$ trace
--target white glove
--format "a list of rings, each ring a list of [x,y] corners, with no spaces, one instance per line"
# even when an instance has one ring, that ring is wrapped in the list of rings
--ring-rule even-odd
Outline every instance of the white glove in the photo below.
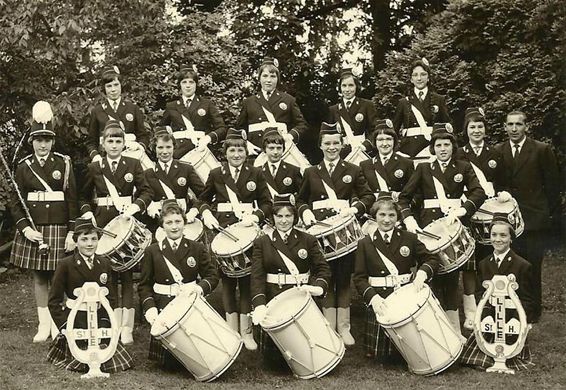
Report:
[[[211,211],[207,209],[202,213],[203,219],[203,221],[206,227],[211,230],[220,226],[220,225],[217,219],[213,216]]]
[[[100,163],[98,162],[102,161],[102,156],[99,154],[97,154],[92,158],[92,162],[95,163]]]
[[[421,229],[413,216],[409,216],[404,219],[404,223],[408,231],[412,233],[415,233],[421,230]]]
[[[154,323],[158,316],[158,311],[156,307],[152,307],[148,309],[144,315],[145,318],[147,322],[151,325]]]
[[[259,223],[259,218],[254,214],[244,214],[241,219],[241,221],[243,224],[245,226],[249,227]]]
[[[255,155],[259,154],[261,152],[261,148],[258,147],[252,143],[248,141],[247,140],[247,145],[248,155],[252,156]]]
[[[305,284],[298,287],[299,290],[308,292],[311,296],[320,296],[324,294],[324,291],[322,287]]]
[[[205,293],[204,292],[201,286],[195,283],[188,283],[180,286],[180,291],[181,295],[190,295],[194,293],[201,296]]]
[[[304,225],[308,227],[316,223],[316,218],[311,210],[308,209],[303,213],[302,218]]]
[[[23,233],[26,239],[33,242],[39,242],[43,241],[43,234],[40,232],[28,226],[23,229],[22,233]]]
[[[126,217],[131,217],[135,214],[139,212],[141,210],[139,206],[137,204],[133,203],[126,208],[126,209],[123,214]]]
[[[422,270],[418,270],[416,274],[415,278],[412,282],[417,292],[418,292],[423,289],[427,278],[427,276],[426,272]]]
[[[370,300],[370,305],[371,305],[374,312],[375,313],[380,316],[383,316],[387,308],[385,301],[382,297],[377,294]]]
[[[197,215],[198,215],[198,211],[197,209],[193,207],[186,213],[186,216],[187,224],[190,224],[194,222]]]
[[[202,137],[198,142],[197,148],[202,151],[203,150],[209,145],[212,141],[210,136],[206,135],[207,136]]]
[[[283,136],[284,141],[287,143],[292,143],[294,142],[294,138],[292,134],[288,133],[284,133]]]
[[[357,147],[362,151],[365,152],[367,149],[365,145],[361,144]]]
[[[340,210],[340,216],[344,217],[355,216],[358,211],[359,210],[355,207],[347,207]]]
[[[393,191],[391,193],[392,198],[394,202],[398,202],[399,201],[399,197],[400,193],[401,192]]]
[[[266,305],[260,305],[256,307],[252,313],[252,321],[254,325],[259,325],[265,318],[267,313],[267,309]]]
[[[146,211],[149,217],[150,216],[152,218],[156,218],[159,216],[161,207],[160,202],[151,202],[149,206],[147,207]]]
[[[70,252],[74,250],[76,246],[76,244],[73,239],[73,231],[69,231],[66,236],[65,241],[65,250],[66,252]]]
[[[510,201],[512,198],[511,194],[509,192],[505,191],[501,191],[500,193],[499,191],[497,198],[498,202],[503,203]]]
[[[458,218],[463,217],[465,216],[467,212],[465,208],[461,207],[457,207],[459,208],[450,209],[447,216],[447,224],[451,224],[455,223]]]

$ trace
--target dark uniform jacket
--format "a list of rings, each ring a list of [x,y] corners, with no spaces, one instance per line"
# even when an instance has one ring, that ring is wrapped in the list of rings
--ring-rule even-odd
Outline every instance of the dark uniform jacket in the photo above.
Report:
[[[355,255],[355,268],[353,281],[359,293],[368,305],[373,297],[377,294],[384,298],[393,292],[393,287],[373,287],[369,284],[368,277],[384,277],[391,274],[377,252],[376,248],[382,253],[396,266],[399,275],[412,273],[411,268],[417,266],[428,275],[428,279],[432,278],[438,269],[439,263],[436,256],[427,251],[425,245],[418,240],[417,235],[404,230],[392,229],[389,245],[385,244],[380,233],[377,229],[372,237],[368,235],[359,241]]]
[[[308,126],[298,106],[294,97],[284,92],[274,90],[267,102],[262,92],[244,99],[240,113],[237,122],[237,128],[247,130],[249,141],[259,147],[262,147],[263,131],[259,131],[249,132],[249,125],[262,122],[267,121],[262,105],[268,108],[274,116],[276,122],[286,123],[288,132],[293,135],[295,144],[297,144],[302,134],[307,130]]]
[[[271,205],[271,198],[262,172],[260,168],[252,167],[244,163],[241,167],[237,182],[234,182],[227,163],[223,163],[221,167],[216,168],[211,171],[200,198],[203,203],[199,210],[201,214],[207,209],[215,212],[218,203],[224,203],[229,202],[229,197],[226,188],[226,184],[235,192],[238,198],[241,203],[252,203],[256,200],[257,208],[253,213],[258,217],[260,222],[264,220],[266,215],[270,215]],[[239,221],[234,212],[216,212],[216,217],[222,227],[227,226]]]
[[[35,225],[67,225],[71,231],[74,226],[74,221],[78,213],[77,191],[75,178],[69,157],[53,151],[47,156],[43,168],[33,154],[26,157],[20,161],[15,173],[15,180],[22,196],[25,200]],[[28,193],[47,190],[33,173],[31,169],[44,180],[53,191],[64,191],[64,201],[27,201]],[[20,201],[14,192],[10,208],[17,228],[21,231],[26,227],[31,225],[26,216]],[[27,165],[27,161],[31,163],[31,168]]]
[[[346,108],[343,100],[339,103],[330,107],[328,122],[330,123],[339,122],[341,127],[343,128],[342,118],[349,124],[355,136],[364,135],[366,140],[363,143],[366,149],[366,153],[371,152],[374,148],[371,138],[375,125],[377,114],[373,103],[369,100],[361,98],[355,97],[349,109]],[[349,147],[344,148],[341,154],[347,156],[351,150],[350,145]]]
[[[77,299],[74,293],[74,289],[83,286],[85,282],[96,282],[100,286],[108,288],[109,292],[106,297],[112,308],[116,307],[117,284],[112,279],[112,270],[110,260],[95,254],[92,271],[81,256],[76,249],[73,254],[60,260],[57,265],[49,292],[48,307],[54,322],[59,329],[65,329],[68,316],[71,310],[65,304],[65,297],[72,299]],[[86,311],[79,311],[75,319],[74,328],[87,328]],[[102,308],[98,310],[98,316],[99,322],[102,320],[109,322],[109,316],[105,309]]]
[[[302,176],[298,167],[294,165],[281,161],[274,177],[272,176],[272,172],[269,163],[264,163],[262,170],[264,176],[267,184],[279,194],[284,194],[289,193],[296,196],[301,186],[302,180]]]
[[[211,145],[217,145],[225,139],[227,130],[224,122],[216,106],[208,99],[195,95],[192,100],[188,108],[185,106],[182,98],[167,103],[165,111],[162,118],[159,123],[162,126],[168,125],[172,127],[173,131],[182,131],[186,130],[185,124],[182,117],[184,115],[192,124],[195,131],[202,131],[211,138]],[[177,159],[182,157],[196,146],[188,139],[177,139],[173,157]]]
[[[483,203],[486,198],[485,193],[478,180],[471,166],[468,162],[452,158],[443,174],[438,161],[427,163],[422,163],[417,166],[415,172],[411,177],[401,193],[399,197],[399,203],[403,219],[411,215],[410,204],[411,201],[416,195],[425,200],[430,199],[438,199],[433,180],[433,176],[437,178],[443,186],[447,199],[458,199],[465,193],[467,200],[461,204],[467,210],[467,217],[470,217]],[[430,223],[444,216],[440,208],[423,208],[420,217],[420,226],[423,228]]]
[[[155,163],[155,167],[145,171],[145,178],[152,191],[152,201],[159,201],[167,199],[165,192],[160,182],[161,181],[171,189],[176,199],[185,199],[187,203],[187,211],[192,207],[200,207],[200,202],[199,197],[204,189],[204,185],[192,165],[174,159],[169,162],[169,172],[165,174],[159,162]]]
[[[130,157],[121,156],[116,172],[113,174],[106,158],[103,158],[101,162],[93,162],[88,165],[87,178],[81,194],[81,205],[80,212],[83,213],[90,211],[95,207],[94,215],[98,226],[103,227],[111,220],[120,213],[114,206],[108,207],[104,206],[96,207],[95,198],[110,197],[103,175],[107,177],[115,186],[120,197],[129,196],[133,196],[133,203],[137,204],[142,212],[146,209],[152,198],[152,191],[145,179],[143,170],[139,161]]]
[[[96,105],[92,110],[90,114],[89,132],[86,144],[89,155],[91,158],[100,152],[100,140],[106,123],[111,117],[119,121],[123,124],[125,133],[135,134],[136,138],[136,142],[140,143],[147,151],[150,139],[150,132],[145,128],[144,121],[144,116],[140,108],[135,104],[128,100],[122,98],[116,113],[106,100]]]
[[[434,123],[448,123],[451,121],[445,101],[445,97],[434,92],[430,88],[422,103],[417,97],[412,88],[409,95],[399,99],[393,121],[394,128],[398,132],[400,140],[400,151],[412,157],[418,154],[420,151],[429,146],[429,142],[424,136],[419,135],[408,137],[403,137],[401,129],[406,129],[419,126],[411,107],[412,104],[420,111],[424,118],[427,126],[432,127]]]
[[[518,156],[514,160],[509,140],[496,146],[502,155],[503,163],[503,174],[500,189],[507,191],[517,200],[525,223],[525,230],[543,230],[549,227],[550,215],[557,211],[560,203],[560,190],[563,179],[559,172],[555,155],[550,145],[527,137]]]
[[[168,240],[166,237],[162,242],[154,243],[145,250],[141,265],[141,277],[138,290],[144,312],[153,306],[161,310],[175,297],[155,293],[153,289],[154,283],[172,285],[176,283],[165,261],[164,256],[178,269],[183,278],[183,283],[195,282],[200,275],[198,284],[206,295],[216,288],[219,281],[216,269],[204,244],[184,238],[175,252],[171,248]],[[163,251],[160,246],[163,245]]]
[[[361,162],[360,167],[364,176],[365,177],[372,192],[377,193],[381,191],[379,185],[377,177],[375,173],[377,171],[384,180],[388,186],[388,191],[401,192],[404,186],[408,181],[414,171],[414,165],[411,159],[393,154],[384,166],[379,156]]]
[[[531,264],[526,260],[510,250],[501,264],[499,268],[492,254],[479,262],[477,276],[478,280],[476,283],[477,289],[476,296],[478,300],[482,297],[486,289],[482,285],[483,281],[492,279],[494,275],[507,275],[514,274],[519,287],[516,291],[527,317],[527,322],[533,322],[535,310],[535,305],[533,293],[533,276]]]
[[[471,143],[457,149],[454,158],[458,160],[463,160],[472,163],[483,172],[486,177],[487,181],[492,183],[495,189],[497,190],[499,184],[502,181],[503,169],[502,157],[499,151],[495,147],[487,145],[484,141],[484,145],[479,156],[475,154],[474,150]]]
[[[310,209],[314,214],[317,220],[322,220],[338,213],[332,209],[325,209],[313,210],[312,207],[314,201],[329,199],[323,184],[323,178],[334,190],[338,199],[349,200],[350,205],[358,209],[358,214],[364,213],[368,211],[375,200],[374,196],[371,192],[359,166],[344,161],[341,159],[337,161],[331,177],[329,175],[324,161],[315,166],[310,167],[305,170],[303,182],[299,192],[297,202],[299,214],[302,216],[306,209]]]
[[[310,272],[309,284],[322,287],[326,293],[331,275],[329,266],[321,252],[316,238],[308,233],[292,229],[285,245],[278,231],[274,231],[272,235],[260,236],[254,243],[251,277],[251,286],[252,302],[255,307],[266,304],[270,300],[281,292],[293,287],[293,285],[279,285],[265,282],[267,273],[278,274],[291,274],[278,252],[278,250],[287,256],[296,266],[301,274]]]

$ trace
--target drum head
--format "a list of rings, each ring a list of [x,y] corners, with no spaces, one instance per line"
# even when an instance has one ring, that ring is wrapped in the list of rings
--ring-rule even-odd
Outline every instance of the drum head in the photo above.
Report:
[[[361,228],[364,235],[368,235],[372,238],[377,229],[378,228],[377,223],[377,222],[371,220],[367,220],[362,226]]]
[[[269,329],[278,327],[294,318],[308,304],[309,298],[309,294],[296,288],[291,288],[273,298],[267,305],[267,310],[265,319],[261,322],[261,327],[265,329]]]
[[[509,215],[514,212],[516,207],[514,201],[510,200],[502,203],[497,200],[497,198],[490,198],[485,201],[482,205],[480,209],[493,213],[504,213]],[[473,220],[484,221],[491,221],[494,216],[487,213],[484,213],[478,210],[472,217]]]
[[[203,225],[201,221],[197,219],[192,223],[186,224],[183,229],[183,236],[188,239],[193,241],[197,241],[201,238],[203,231]],[[165,237],[166,239],[166,234],[163,228],[159,227],[155,233],[155,237],[158,242],[161,242]]]
[[[245,226],[240,222],[239,222],[225,228],[226,231],[239,239],[235,241],[227,235],[220,232],[215,236],[211,244],[211,251],[218,256],[223,257],[234,254],[242,253],[249,249],[253,244],[254,240],[261,234],[261,230],[257,225]]]
[[[419,234],[418,233],[418,238],[426,247],[428,251],[433,252],[441,248],[452,241],[459,236],[462,225],[458,219],[452,225],[448,225],[446,216],[427,225],[423,230],[441,237],[439,240]]]
[[[191,308],[197,298],[197,294],[192,294],[188,296],[184,295],[179,295],[166,306],[157,317],[151,328],[151,336],[158,337],[174,329],[185,316]]]
[[[188,163],[194,166],[195,167],[201,164],[202,162],[205,158],[208,151],[208,149],[202,150],[197,149],[195,148],[183,156],[180,160]]]
[[[315,224],[308,228],[307,231],[310,234],[316,237],[323,235],[329,231],[338,230],[343,226],[350,222],[352,218],[356,218],[353,216],[342,216],[338,214],[321,221],[325,224]],[[329,224],[331,226],[325,226]]]
[[[414,285],[411,283],[397,289],[384,300],[388,310],[383,315],[378,317],[378,322],[385,326],[392,326],[405,320],[417,312],[421,307],[425,305],[431,294],[430,288],[426,285],[424,287],[421,291],[416,292]]]
[[[96,254],[103,255],[108,253],[121,246],[125,239],[127,239],[132,231],[134,222],[133,217],[127,218],[117,216],[106,225],[104,229],[117,235],[114,239],[108,235],[103,234],[98,243]]]

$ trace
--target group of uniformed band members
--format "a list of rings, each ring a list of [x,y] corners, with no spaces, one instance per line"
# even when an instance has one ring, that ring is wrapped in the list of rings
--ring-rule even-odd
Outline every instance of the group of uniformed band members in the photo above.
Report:
[[[240,332],[247,350],[257,349],[251,325],[262,322],[268,301],[297,282],[292,278],[273,278],[279,274],[288,274],[296,266],[312,296],[320,297],[323,314],[348,347],[356,342],[350,332],[351,279],[368,307],[366,335],[367,355],[386,360],[399,355],[374,317],[383,307],[394,287],[385,281],[390,271],[375,250],[385,254],[397,269],[400,285],[412,282],[419,288],[430,282],[453,327],[460,331],[458,283],[460,270],[437,276],[438,259],[427,251],[414,233],[444,215],[466,223],[487,197],[497,197],[501,201],[516,198],[525,221],[525,233],[518,239],[505,216],[494,218],[491,233],[493,247],[476,245],[476,255],[464,266],[464,326],[471,330],[476,303],[475,292],[482,289],[481,281],[497,274],[515,273],[519,281],[519,294],[530,323],[538,322],[541,312],[541,266],[544,248],[543,232],[558,201],[558,167],[550,146],[529,137],[526,114],[516,111],[508,113],[504,124],[509,140],[491,147],[483,109],[473,107],[466,109],[463,131],[469,142],[458,149],[444,97],[434,92],[428,82],[432,72],[426,59],[416,61],[408,72],[413,88],[399,102],[393,119],[378,120],[373,102],[357,97],[359,82],[349,69],[342,72],[339,83],[342,99],[330,108],[330,116],[321,128],[318,144],[325,158],[302,173],[299,168],[281,159],[287,145],[298,142],[308,127],[293,96],[277,89],[280,79],[277,60],[266,59],[259,69],[260,92],[244,99],[235,129],[227,128],[213,102],[197,94],[198,76],[193,68],[181,68],[177,80],[181,96],[168,104],[158,127],[151,133],[138,106],[122,97],[123,78],[116,66],[105,69],[100,80],[104,98],[91,112],[87,145],[91,158],[84,187],[77,189],[70,158],[52,150],[55,134],[46,105],[34,106],[34,118],[29,138],[34,152],[20,161],[14,177],[34,223],[29,220],[21,203],[16,198],[11,206],[17,229],[10,262],[33,271],[39,324],[34,343],[54,337],[49,360],[67,369],[84,370],[85,366],[75,361],[66,346],[64,332],[68,312],[63,297],[74,298],[73,289],[90,280],[110,288],[110,299],[121,325],[121,343],[131,345],[135,314],[132,271],[114,272],[107,259],[94,254],[101,229],[116,216],[141,218],[153,230],[161,225],[167,237],[148,246],[143,257],[138,291],[145,318],[151,325],[175,294],[173,285],[207,296],[222,279],[222,299],[228,325]],[[228,277],[205,244],[183,238],[183,226],[200,217],[207,229],[208,242],[220,230],[240,221],[244,227],[269,222],[273,229],[255,241],[250,276]],[[305,228],[336,214],[375,219],[377,230],[359,241],[357,250],[327,263],[315,237],[294,226],[299,222]],[[203,183],[192,166],[178,159],[194,148],[210,148],[224,161]],[[143,170],[139,160],[121,155],[127,142],[130,150],[153,150],[157,159],[154,169]],[[109,372],[129,368],[133,360],[121,344],[113,359],[102,367]],[[487,357],[469,340],[461,361],[486,366]],[[166,364],[167,352],[152,338],[149,356]],[[358,166],[343,159],[356,148],[371,156]],[[251,161],[262,150],[268,159],[262,167],[254,167]],[[273,357],[273,344],[263,342],[266,358]],[[188,119],[199,138],[185,136]],[[40,255],[41,241],[51,247],[47,256]],[[517,365],[527,363],[530,357],[526,348]],[[279,249],[294,265],[290,266],[277,254]],[[234,210],[234,202],[242,204],[240,210]],[[432,133],[422,130],[434,126]],[[174,198],[177,202],[162,202]]]

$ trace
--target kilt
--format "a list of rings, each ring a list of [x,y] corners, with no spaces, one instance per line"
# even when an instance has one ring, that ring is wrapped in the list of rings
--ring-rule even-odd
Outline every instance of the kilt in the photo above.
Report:
[[[366,310],[366,315],[365,344],[367,357],[374,358],[381,362],[396,363],[405,362],[402,356],[398,351],[396,347],[387,334],[384,328],[377,322],[375,314],[370,304]]]
[[[260,327],[254,327],[258,329],[259,337],[259,347],[262,354],[264,363],[268,368],[280,371],[290,371],[290,367],[277,346],[267,332]]]
[[[174,369],[185,368],[170,351],[166,349],[161,341],[154,337],[150,335],[149,354],[149,359],[156,362],[163,367],[169,369]]]
[[[84,373],[89,370],[88,365],[80,362],[74,358],[70,350],[65,336],[60,333],[52,343],[48,352],[47,360],[57,367],[72,371],[76,371]],[[119,341],[116,351],[113,356],[107,361],[101,364],[101,371],[108,373],[114,373],[132,368],[133,364],[133,358]],[[81,345],[80,341],[76,344]]]
[[[494,363],[493,358],[487,355],[482,351],[480,349],[473,333],[468,339],[463,349],[460,359],[461,364],[480,367],[484,369],[491,367]],[[520,353],[514,357],[506,361],[507,367],[516,370],[526,369],[534,365],[531,360],[530,348],[526,342]]]
[[[37,228],[43,235],[45,243],[49,245],[49,252],[47,257],[41,258],[39,255],[39,244],[33,242],[26,239],[24,235],[18,230],[16,232],[13,245],[10,256],[10,262],[16,266],[27,269],[42,271],[55,271],[58,260],[64,258],[65,254],[65,240],[67,233],[67,225],[38,225]]]
[[[462,271],[477,271],[477,262],[492,254],[493,250],[492,246],[487,245],[483,245],[476,242],[476,244],[474,252],[470,259],[462,266]]]

